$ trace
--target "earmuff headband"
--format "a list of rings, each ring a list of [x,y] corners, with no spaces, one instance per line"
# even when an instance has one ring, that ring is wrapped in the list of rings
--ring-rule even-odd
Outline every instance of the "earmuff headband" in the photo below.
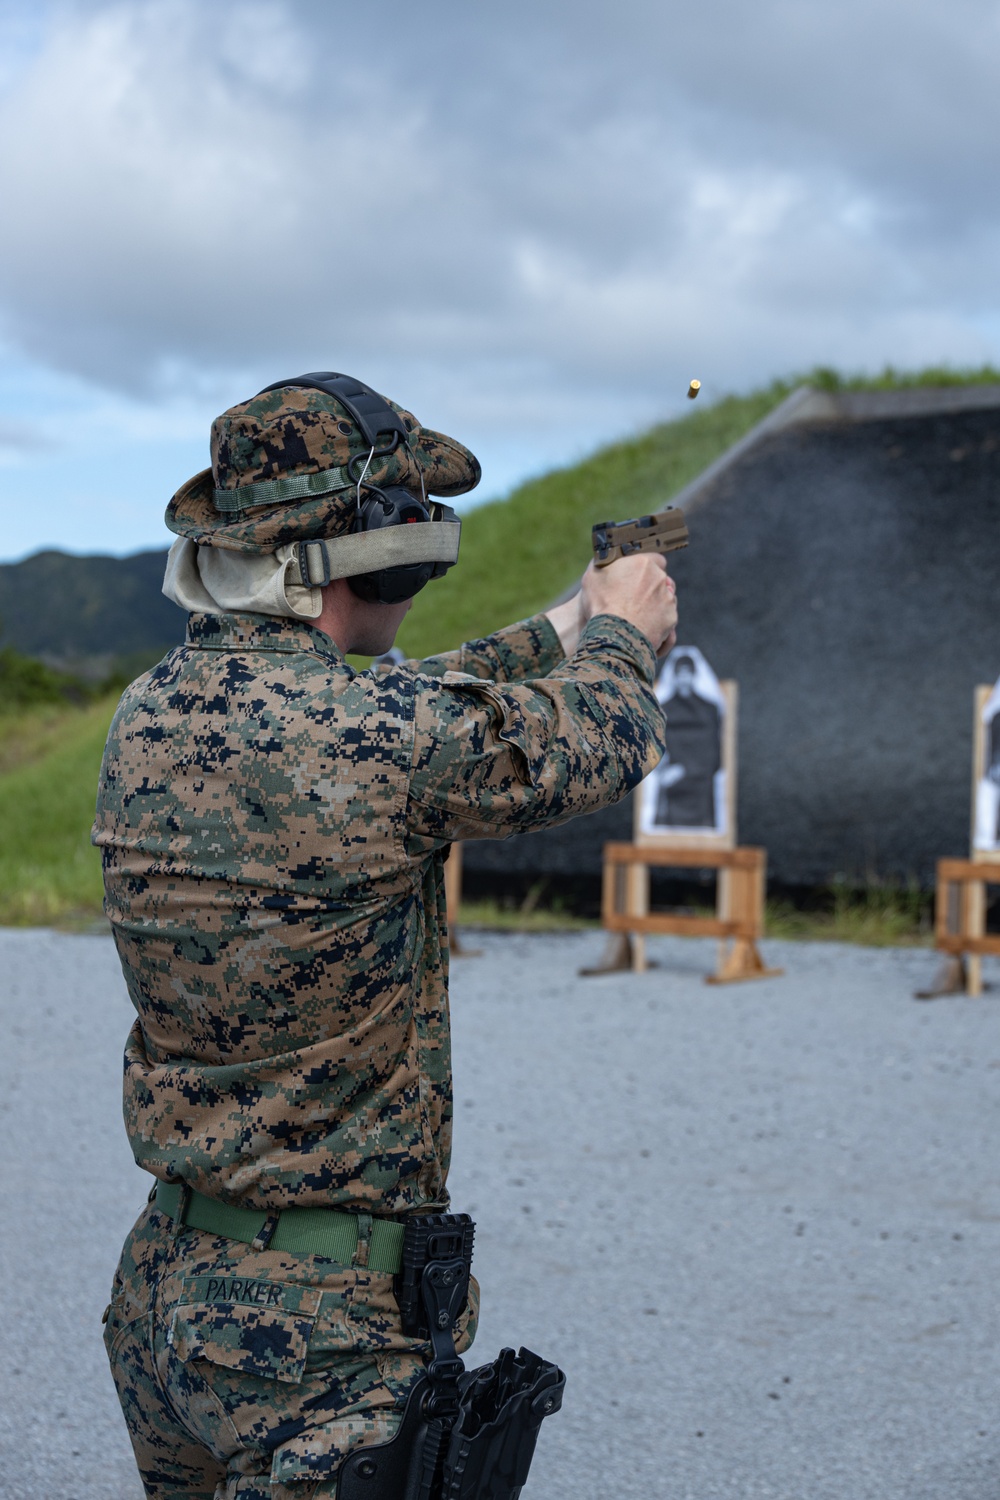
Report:
[[[265,387],[259,394],[286,387],[298,387],[319,389],[337,400],[350,414],[357,424],[370,447],[377,449],[379,435],[393,433],[392,445],[382,453],[389,453],[395,450],[401,440],[406,441],[407,433],[403,420],[382,396],[355,378],[335,372],[310,372],[304,375],[290,379],[277,381]]]
[[[308,587],[323,587],[335,578],[348,578],[394,567],[429,563],[453,565],[458,559],[461,523],[456,519],[403,525],[320,540],[309,540],[295,545],[295,555],[302,585]]]

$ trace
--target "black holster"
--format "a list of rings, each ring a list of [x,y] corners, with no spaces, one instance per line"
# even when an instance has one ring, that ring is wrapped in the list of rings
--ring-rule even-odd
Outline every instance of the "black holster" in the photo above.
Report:
[[[527,1478],[541,1421],[560,1407],[566,1380],[561,1370],[522,1347],[517,1354],[504,1348],[496,1362],[466,1373],[461,1379],[458,1411],[452,1425],[426,1411],[431,1384],[425,1376],[411,1392],[399,1430],[389,1443],[359,1448],[349,1455],[339,1470],[337,1500],[517,1500]]]
[[[410,1394],[399,1430],[389,1443],[358,1448],[344,1462],[338,1474],[337,1500],[517,1500],[527,1477],[541,1422],[561,1406],[566,1377],[558,1367],[525,1349],[504,1349],[496,1361],[467,1373],[454,1348],[454,1327],[467,1302],[474,1226],[466,1215],[441,1215],[408,1222],[402,1268],[395,1285],[405,1333],[430,1339],[433,1353],[426,1373]]]

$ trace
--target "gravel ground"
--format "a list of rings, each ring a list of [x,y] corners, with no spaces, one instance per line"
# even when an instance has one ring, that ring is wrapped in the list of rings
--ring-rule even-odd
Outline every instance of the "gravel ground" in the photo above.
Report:
[[[566,1407],[545,1425],[525,1500],[770,1498],[793,1500],[996,1500],[1000,1457],[997,1249],[1000,1238],[1000,1174],[993,1138],[1000,1070],[1000,992],[917,1005],[909,996],[934,967],[926,952],[767,943],[767,959],[785,965],[785,978],[716,990],[701,984],[713,952],[700,941],[650,940],[659,967],[644,976],[574,977],[600,951],[601,936],[489,936],[474,938],[483,955],[456,963],[453,985],[457,1089],[454,1199],[480,1223],[476,1268],[485,1292],[478,1358],[523,1340],[567,1369]],[[0,1494],[7,1500],[142,1500],[100,1342],[100,1320],[120,1242],[144,1198],[146,1180],[131,1162],[119,1118],[119,1055],[131,1013],[110,939],[0,930],[2,1037],[0,1100],[7,1148],[0,1190],[4,1226],[0,1307],[5,1338],[0,1377]]]

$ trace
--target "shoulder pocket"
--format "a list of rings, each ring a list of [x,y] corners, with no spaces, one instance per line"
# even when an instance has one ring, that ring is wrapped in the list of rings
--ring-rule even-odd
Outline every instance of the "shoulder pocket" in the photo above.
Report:
[[[183,1362],[199,1359],[240,1372],[297,1384],[303,1379],[309,1343],[322,1294],[319,1289],[246,1279],[197,1277],[185,1280],[180,1301],[173,1315],[166,1341],[177,1358]]]
[[[514,768],[518,778],[525,786],[532,786],[540,777],[545,765],[547,745],[533,744],[521,706],[514,696],[506,694],[493,682],[448,673],[443,680],[447,685],[471,693],[483,701],[491,711],[496,737],[509,747]]]

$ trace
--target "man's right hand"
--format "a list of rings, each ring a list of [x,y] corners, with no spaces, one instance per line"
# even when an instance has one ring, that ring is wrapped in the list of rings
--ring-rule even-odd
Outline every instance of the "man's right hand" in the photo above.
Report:
[[[641,553],[621,558],[601,568],[596,568],[592,562],[582,579],[581,607],[584,621],[603,613],[616,615],[629,621],[648,639],[655,653],[661,654],[675,644],[678,615],[675,584],[667,573],[665,559],[659,554]]]

